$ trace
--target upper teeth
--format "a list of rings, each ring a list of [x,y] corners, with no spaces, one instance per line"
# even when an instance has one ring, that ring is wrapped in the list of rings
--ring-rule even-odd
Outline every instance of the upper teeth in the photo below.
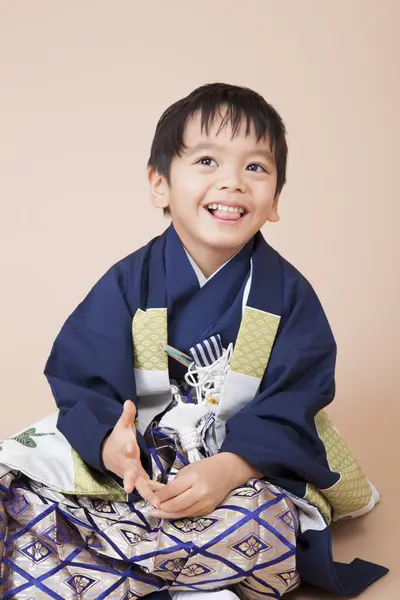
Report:
[[[241,214],[245,212],[243,208],[216,204],[211,204],[207,206],[209,209],[221,211],[226,212],[237,212]]]

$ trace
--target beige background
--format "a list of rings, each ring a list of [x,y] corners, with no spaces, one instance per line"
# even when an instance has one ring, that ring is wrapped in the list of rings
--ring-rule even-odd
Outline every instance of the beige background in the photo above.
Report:
[[[94,282],[115,261],[143,244],[168,224],[150,205],[144,169],[157,119],[169,104],[204,83],[219,80],[253,87],[277,107],[286,121],[290,148],[289,181],[282,197],[281,223],[265,229],[269,241],[311,279],[325,307],[338,342],[337,399],[331,412],[370,476],[386,495],[383,504],[368,518],[339,526],[335,538],[337,556],[348,561],[357,555],[392,566],[393,573],[365,594],[365,598],[395,598],[400,584],[400,532],[398,511],[400,386],[398,359],[399,321],[398,247],[396,236],[399,221],[400,51],[398,0],[201,0],[138,1],[100,0],[0,0],[0,358],[1,438],[53,410],[54,404],[42,372],[53,339],[64,320]]]

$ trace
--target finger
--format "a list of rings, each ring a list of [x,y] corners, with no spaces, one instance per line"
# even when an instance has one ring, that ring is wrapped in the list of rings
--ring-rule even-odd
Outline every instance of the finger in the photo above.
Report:
[[[131,400],[127,400],[124,404],[122,414],[119,420],[119,424],[125,428],[129,428],[134,426],[136,415],[136,409],[135,405]]]
[[[156,481],[150,480],[149,483],[149,485],[153,492],[154,491],[158,491],[158,490],[163,488],[166,484],[161,483]]]
[[[153,506],[159,508],[160,503],[152,488],[152,485],[161,486],[163,485],[156,482],[151,482],[150,478],[141,465],[136,462],[138,461],[134,461],[127,467],[125,467],[123,481],[124,488],[127,494],[132,493],[136,489],[143,499]]]
[[[123,483],[124,489],[127,494],[128,494],[132,493],[135,487],[135,483],[137,479],[138,475],[138,471],[137,468],[132,467],[124,470]]]
[[[181,513],[187,510],[200,500],[198,494],[194,488],[190,488],[190,489],[175,497],[171,499],[161,503],[160,508],[163,512],[170,513]]]
[[[192,487],[192,481],[187,477],[179,477],[181,478],[176,478],[171,482],[166,485],[161,489],[157,491],[157,497],[160,502],[160,504],[177,496],[185,492]]]
[[[132,493],[132,492],[136,486],[136,482],[140,477],[149,479],[149,477],[138,459],[128,459],[123,462],[123,480],[124,488],[127,493]]]
[[[136,489],[142,498],[152,506],[158,508],[160,504],[158,499],[154,492],[153,492],[152,488],[150,484],[150,480],[146,479],[143,477],[139,477],[136,482]]]
[[[203,516],[208,513],[200,502],[197,502],[185,510],[178,512],[169,512],[157,509],[152,512],[152,515],[157,518],[169,520],[173,520],[185,518],[192,518],[200,516]]]

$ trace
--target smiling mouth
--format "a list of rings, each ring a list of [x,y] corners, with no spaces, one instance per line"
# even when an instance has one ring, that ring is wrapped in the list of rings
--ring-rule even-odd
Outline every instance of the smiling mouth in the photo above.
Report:
[[[212,203],[205,207],[208,212],[213,216],[221,220],[228,221],[238,221],[246,214],[246,210],[242,207],[238,206],[231,206],[223,204]]]

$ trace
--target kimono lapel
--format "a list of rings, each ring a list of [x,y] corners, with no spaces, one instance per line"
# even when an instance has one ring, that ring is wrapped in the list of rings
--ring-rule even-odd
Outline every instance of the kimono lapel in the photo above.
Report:
[[[215,430],[218,447],[222,444],[225,437],[225,425],[231,416],[241,410],[256,396],[262,379],[267,368],[273,345],[278,331],[282,310],[282,272],[279,260],[279,256],[264,240],[260,232],[255,236],[250,275],[244,293],[244,306],[240,326],[228,372],[222,391],[220,401],[216,415],[216,423]]]

